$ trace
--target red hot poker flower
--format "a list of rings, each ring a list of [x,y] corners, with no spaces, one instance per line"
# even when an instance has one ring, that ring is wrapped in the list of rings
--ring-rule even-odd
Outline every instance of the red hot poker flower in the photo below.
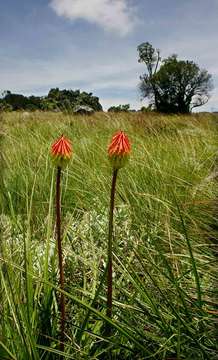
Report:
[[[123,131],[118,131],[113,137],[111,142],[108,147],[108,152],[109,158],[114,169],[119,169],[125,166],[127,160],[128,160],[131,149],[130,143],[128,138]]]
[[[63,167],[65,167],[69,161],[72,155],[72,147],[69,139],[65,138],[63,135],[52,145],[51,150],[51,154],[55,165],[62,168]]]

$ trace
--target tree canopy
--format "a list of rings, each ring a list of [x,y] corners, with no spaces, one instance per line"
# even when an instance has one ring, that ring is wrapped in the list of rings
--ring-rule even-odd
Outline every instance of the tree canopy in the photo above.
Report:
[[[177,55],[173,55],[165,59],[161,60],[160,51],[153,48],[152,45],[147,42],[138,46],[139,58],[139,62],[144,63],[146,66],[147,72],[140,77],[140,91],[143,98],[148,98],[151,104],[157,111],[165,113],[189,113],[194,108],[205,104],[209,99],[209,95],[212,88],[212,76],[204,69],[200,69],[199,66],[192,61],[178,60]]]
[[[93,95],[92,93],[82,92],[79,90],[61,90],[58,88],[54,88],[49,91],[47,96],[40,97],[34,96],[29,96],[29,97],[19,94],[14,94],[9,91],[5,91],[2,95],[2,97],[0,100],[0,109],[7,110],[25,110],[30,111],[37,110],[60,111],[72,111],[76,106],[81,105],[87,106],[91,107],[94,111],[102,111],[102,107],[99,101],[99,98]]]
[[[108,107],[108,112],[126,112],[130,111],[130,104],[123,104],[125,105],[111,106],[109,109]]]

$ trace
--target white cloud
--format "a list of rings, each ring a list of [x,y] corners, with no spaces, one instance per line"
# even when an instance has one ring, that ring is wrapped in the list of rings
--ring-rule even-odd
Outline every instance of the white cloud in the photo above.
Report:
[[[51,0],[50,4],[53,9],[57,15],[66,17],[71,20],[82,19],[98,25],[109,31],[113,31],[123,36],[127,34],[133,30],[136,21],[135,12],[133,8],[128,4],[128,0]]]

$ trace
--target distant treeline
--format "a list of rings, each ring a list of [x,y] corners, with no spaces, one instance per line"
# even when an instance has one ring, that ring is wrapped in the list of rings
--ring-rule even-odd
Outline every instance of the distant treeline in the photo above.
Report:
[[[9,91],[5,91],[2,95],[0,102],[0,110],[9,111],[23,110],[30,111],[38,110],[45,111],[72,111],[77,106],[87,106],[91,108],[95,111],[102,111],[102,106],[99,101],[99,98],[93,95],[92,93],[82,92],[79,90],[61,90],[58,88],[53,88],[49,91],[47,96],[25,96],[21,94],[15,94]]]

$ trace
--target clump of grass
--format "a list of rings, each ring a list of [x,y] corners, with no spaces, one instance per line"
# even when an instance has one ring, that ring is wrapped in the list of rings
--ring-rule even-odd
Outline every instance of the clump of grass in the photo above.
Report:
[[[215,359],[216,349],[215,330],[216,303],[214,285],[216,281],[216,257],[214,240],[216,236],[214,204],[217,194],[217,185],[214,179],[207,179],[214,167],[217,149],[217,118],[209,115],[195,115],[186,117],[133,114],[121,115],[98,114],[92,117],[75,117],[58,114],[33,114],[30,119],[23,120],[20,114],[5,114],[4,119],[4,141],[0,144],[5,166],[2,188],[4,194],[1,198],[0,300],[0,358],[23,359],[57,359],[60,355],[74,359],[106,359],[109,351],[114,359]],[[74,140],[74,165],[64,170],[62,194],[63,202],[63,244],[65,264],[66,286],[64,293],[67,300],[66,315],[66,334],[64,354],[59,350],[58,329],[59,318],[58,297],[61,290],[57,281],[57,260],[55,254],[55,239],[53,218],[54,174],[49,156],[50,143],[57,133],[64,133]],[[114,285],[113,319],[109,319],[104,315],[106,307],[105,282],[107,239],[107,208],[110,170],[105,149],[109,139],[117,128],[124,128],[133,142],[131,160],[128,166],[120,172],[117,190],[117,208],[114,214],[116,223],[114,249],[114,271],[116,278]],[[106,340],[101,330],[106,321],[113,329],[113,336]]]

